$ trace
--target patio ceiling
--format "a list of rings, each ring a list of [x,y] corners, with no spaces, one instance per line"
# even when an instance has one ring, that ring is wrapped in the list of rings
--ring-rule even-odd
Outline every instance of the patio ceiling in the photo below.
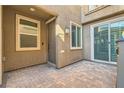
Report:
[[[10,5],[6,7],[10,7],[18,11],[29,14],[30,15],[38,17],[44,20],[47,20],[52,18],[53,17],[57,16],[57,14],[55,13],[53,13],[48,10],[46,10],[41,7],[33,5]]]

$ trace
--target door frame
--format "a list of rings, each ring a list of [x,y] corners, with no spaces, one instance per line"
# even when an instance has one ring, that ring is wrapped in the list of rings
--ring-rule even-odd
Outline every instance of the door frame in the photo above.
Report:
[[[94,29],[93,31],[94,27],[102,25],[108,24],[108,40],[110,43],[110,24],[115,22],[122,21],[123,20],[124,22],[124,17],[119,17],[117,18],[111,19],[109,20],[96,23],[97,24],[90,25],[90,31],[91,45],[91,60],[98,62],[106,63],[113,64],[117,64],[117,62],[114,62],[110,61],[111,52],[110,47],[111,47],[109,43],[108,49],[109,47],[108,51],[109,49],[109,61],[100,60],[96,59],[94,59]]]

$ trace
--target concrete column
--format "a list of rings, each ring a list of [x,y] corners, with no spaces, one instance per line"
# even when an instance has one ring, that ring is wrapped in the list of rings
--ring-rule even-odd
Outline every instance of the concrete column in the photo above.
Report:
[[[2,6],[0,4],[0,86],[2,83]]]
[[[119,51],[118,63],[116,64],[118,65],[117,70],[117,87],[120,88],[124,88],[124,40],[121,40],[116,43],[118,43]]]

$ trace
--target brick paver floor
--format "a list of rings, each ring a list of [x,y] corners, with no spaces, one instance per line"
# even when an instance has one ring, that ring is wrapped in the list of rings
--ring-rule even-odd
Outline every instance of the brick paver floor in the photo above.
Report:
[[[60,69],[57,69],[47,64],[39,65],[25,68],[9,72],[7,72],[3,75],[5,75],[7,80],[5,85],[7,86],[5,87],[11,87],[17,88],[15,87],[22,88],[20,87],[27,88],[59,88],[57,87],[61,88],[65,87],[66,88],[85,88],[89,87],[91,88],[95,88],[100,87],[98,88],[105,87],[115,87],[116,83],[116,78],[117,70],[116,72],[117,67],[112,65],[103,64],[86,61],[82,61],[70,65]]]

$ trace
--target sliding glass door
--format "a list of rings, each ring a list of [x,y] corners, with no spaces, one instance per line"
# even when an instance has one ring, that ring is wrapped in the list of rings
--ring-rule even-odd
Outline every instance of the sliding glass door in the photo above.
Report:
[[[117,62],[117,56],[116,52],[117,44],[116,42],[120,37],[121,39],[122,33],[124,30],[124,21],[119,21],[121,22],[116,22],[111,24],[110,29],[111,45],[110,48],[111,46],[111,56],[110,61]]]
[[[101,25],[103,26],[95,27],[94,30],[94,51],[95,49],[94,54],[94,58],[97,59],[102,60],[109,61],[109,50],[108,46],[109,48],[108,43],[108,25]]]
[[[124,33],[124,21],[120,21],[116,22],[107,24],[94,27],[94,59],[106,61],[111,62],[117,62],[117,57],[116,50],[117,46],[116,42],[120,37],[121,39],[122,33],[123,31]]]

